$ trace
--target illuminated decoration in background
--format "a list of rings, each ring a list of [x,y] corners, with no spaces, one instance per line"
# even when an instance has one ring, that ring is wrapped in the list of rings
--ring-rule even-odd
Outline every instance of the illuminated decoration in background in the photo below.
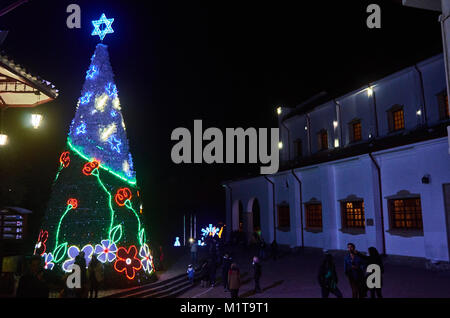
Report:
[[[106,18],[105,14],[102,14],[99,20],[95,20],[91,22],[94,27],[94,31],[90,34],[93,36],[97,36],[97,34],[102,42],[103,40],[106,35],[106,34],[110,34],[114,33],[114,31],[111,26],[114,21],[114,18],[108,19]]]
[[[110,272],[115,278],[108,281],[120,284],[117,288],[128,287],[128,279],[136,278],[136,282],[144,283],[153,272],[154,268],[147,239],[141,200],[137,183],[124,122],[120,107],[118,89],[115,85],[113,74],[106,45],[98,44],[86,74],[89,75],[96,71],[93,76],[86,79],[81,92],[75,115],[71,123],[67,140],[65,155],[61,157],[61,165],[52,187],[52,191],[41,228],[48,232],[45,252],[52,255],[53,270],[69,270],[80,251],[84,249],[87,265],[92,257],[96,257]]]
[[[86,92],[80,99],[80,103],[82,104],[86,104],[89,103],[92,96],[92,93],[90,92]]]
[[[111,145],[111,149],[119,153],[120,153],[120,148],[121,144],[122,144],[120,140],[119,140],[113,135],[108,139],[108,143]]]
[[[149,273],[151,273],[152,272],[154,267],[153,264],[153,260],[150,253],[150,250],[147,244],[144,244],[141,248],[139,254],[139,255],[141,258],[141,263],[144,270],[145,271]]]
[[[202,235],[204,237],[210,236],[213,237],[219,234],[220,230],[218,227],[213,227],[212,224],[209,224],[209,226],[205,228],[201,229]]]
[[[209,224],[209,226],[205,228],[201,229],[202,236],[201,240],[198,240],[198,245],[201,246],[205,246],[206,244],[205,242],[206,238],[211,237],[213,238],[217,236],[220,239],[222,235],[223,231],[223,227],[218,227],[214,226],[213,228],[212,224]]]
[[[93,79],[96,73],[97,73],[97,69],[95,65],[92,65],[87,72],[86,79]]]
[[[114,265],[115,270],[118,272],[125,272],[127,278],[130,280],[134,279],[136,271],[142,269],[142,264],[140,260],[136,258],[137,252],[137,248],[133,245],[127,250],[123,247],[119,247],[117,254],[117,259]]]
[[[35,248],[34,255],[38,255],[42,256],[46,251],[46,244],[48,237],[48,231],[45,231],[41,230],[39,234],[37,244],[36,242]]]
[[[115,243],[113,243],[109,240],[103,240],[102,239],[101,244],[97,244],[95,248],[95,254],[98,254],[97,259],[101,262],[103,263],[110,262],[114,261],[116,258],[116,254],[115,254],[118,250]]]
[[[132,196],[132,194],[129,188],[122,188],[118,190],[115,196],[115,202],[120,206],[124,206],[127,200],[131,200]]]
[[[69,166],[70,162],[70,154],[67,150],[66,152],[63,152],[60,157],[60,162],[63,167],[66,168]]]
[[[64,262],[62,267],[65,272],[71,272],[72,270],[72,266],[75,262],[75,258],[80,254],[80,249],[76,246],[71,246],[68,250],[68,255],[69,259]],[[87,268],[92,258],[93,253],[94,249],[91,245],[87,245],[82,248],[81,252],[84,252],[84,256],[86,263],[86,268]]]
[[[52,270],[55,264],[51,261],[53,261],[53,256],[50,252],[49,254],[45,253],[42,255],[41,255],[44,259],[44,269],[48,270]]]
[[[87,176],[91,175],[94,170],[99,168],[100,164],[97,160],[93,160],[92,162],[89,162],[84,165],[82,172]]]
[[[76,135],[85,134],[86,132],[86,125],[83,121],[76,129]]]
[[[178,237],[176,237],[175,240],[174,247],[180,247],[181,246],[180,242],[180,238]]]

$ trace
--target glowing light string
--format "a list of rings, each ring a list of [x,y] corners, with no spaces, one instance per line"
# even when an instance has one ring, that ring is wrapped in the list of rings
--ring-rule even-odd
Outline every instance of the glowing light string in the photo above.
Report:
[[[57,227],[55,243],[55,250],[53,254],[55,255],[55,259],[54,262],[57,263],[62,259],[60,257],[56,258],[59,254],[58,252],[61,248],[59,244],[59,237],[60,227],[62,222],[64,218],[69,212],[70,211],[77,208],[78,204],[78,202],[74,199],[69,199],[68,202],[67,207],[60,219]],[[66,246],[67,246],[67,242],[66,242],[62,244]]]
[[[108,202],[110,211],[110,217],[111,219],[109,228],[108,233],[110,242],[111,240],[114,244],[117,241],[119,241],[122,235],[115,241],[113,239],[112,241],[111,233],[113,228],[114,222],[114,218],[115,212],[113,208],[112,201],[112,196],[110,192],[107,189],[101,180],[100,177],[98,169],[96,169],[92,171],[92,175],[96,176],[98,182],[102,188],[107,194],[109,198]]]
[[[100,164],[100,168],[101,168],[106,171],[107,171],[118,178],[126,182],[131,185],[131,186],[136,187],[136,180],[135,178],[131,179],[129,179],[122,175],[113,171],[113,170],[104,164]],[[79,149],[74,146],[71,142],[70,136],[67,141],[68,145],[72,151],[81,157],[85,160],[91,163],[91,159],[84,154],[83,154],[82,150]]]

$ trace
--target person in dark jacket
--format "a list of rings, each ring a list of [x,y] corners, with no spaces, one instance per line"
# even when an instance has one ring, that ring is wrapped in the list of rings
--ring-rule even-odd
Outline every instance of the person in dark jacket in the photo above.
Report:
[[[263,238],[261,238],[259,242],[259,259],[261,260],[265,260],[266,248],[266,244]]]
[[[363,261],[356,250],[354,243],[348,243],[347,246],[349,253],[345,256],[344,261],[344,270],[345,274],[348,278],[352,291],[352,298],[365,298],[365,287],[363,267]]]
[[[87,298],[88,291],[87,282],[87,275],[85,254],[82,250],[75,258],[74,264],[78,265],[80,269],[81,277],[81,287],[80,289],[76,289],[76,294],[78,298]]]
[[[368,256],[358,253],[358,256],[365,261],[366,265],[366,266],[374,264],[379,266],[380,267],[381,275],[381,286],[383,281],[382,278],[383,273],[384,275],[384,268],[383,263],[381,257],[379,253],[375,247],[369,247],[368,252]],[[375,288],[369,288],[371,298],[375,298],[375,296],[379,298],[382,298],[382,293],[381,288],[377,288],[373,287]],[[366,278],[367,280],[367,275]]]
[[[207,285],[209,281],[209,265],[207,260],[206,260],[202,263],[201,270],[200,278],[201,280],[201,287],[208,287]]]
[[[260,280],[262,273],[261,265],[259,261],[258,257],[254,256],[253,258],[253,262],[252,264],[254,272],[255,290],[254,289],[255,293],[259,293],[262,291],[260,287]]]
[[[223,257],[222,264],[222,278],[224,286],[224,291],[229,291],[228,280],[228,272],[230,269],[232,262],[232,260],[231,255],[230,257],[228,253],[225,253]]]
[[[238,298],[238,295],[241,283],[240,276],[240,272],[238,268],[236,263],[233,263],[228,273],[228,283],[230,290],[231,298],[234,299]]]
[[[49,290],[43,278],[42,266],[40,257],[34,256],[30,261],[29,268],[27,272],[20,278],[16,294],[16,298],[49,298]]]
[[[328,298],[330,293],[334,294],[338,298],[342,298],[342,294],[337,285],[338,281],[338,277],[336,271],[334,261],[332,255],[326,252],[325,258],[319,268],[318,277],[319,284],[321,289],[322,298]]]
[[[209,278],[210,286],[213,287],[215,286],[216,277],[217,267],[216,258],[211,258],[208,263],[209,263]]]
[[[277,240],[274,240],[271,245],[271,253],[274,261],[275,260],[276,260],[278,256],[278,245],[276,241]]]

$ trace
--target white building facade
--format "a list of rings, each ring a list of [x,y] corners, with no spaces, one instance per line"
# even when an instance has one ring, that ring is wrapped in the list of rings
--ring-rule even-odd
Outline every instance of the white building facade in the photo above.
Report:
[[[343,96],[330,100],[323,96],[293,108],[281,108],[279,116],[280,137],[283,144],[280,154],[281,169],[275,174],[225,182],[228,231],[244,231],[250,235],[259,229],[265,241],[296,247],[313,247],[334,250],[344,250],[348,242],[356,244],[358,250],[365,250],[372,245],[385,254],[419,257],[435,261],[450,262],[450,160],[447,127],[450,123],[444,60],[442,55],[438,55]]]

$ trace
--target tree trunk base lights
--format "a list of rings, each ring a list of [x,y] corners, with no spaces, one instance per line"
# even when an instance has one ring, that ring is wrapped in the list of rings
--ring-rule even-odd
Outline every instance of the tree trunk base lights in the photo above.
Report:
[[[154,271],[153,263],[142,215],[140,194],[130,153],[116,85],[114,83],[113,74],[106,45],[98,44],[92,57],[75,115],[70,127],[66,147],[60,157],[60,166],[52,187],[52,191],[34,253],[41,256],[46,270],[63,273],[70,272],[77,256],[83,251],[87,267],[94,256],[104,265],[105,281],[113,281],[120,285],[129,280],[146,281]],[[99,34],[98,23],[106,21],[103,14],[101,19],[94,26]],[[112,33],[111,24],[113,20],[107,20],[108,24],[108,33]]]

